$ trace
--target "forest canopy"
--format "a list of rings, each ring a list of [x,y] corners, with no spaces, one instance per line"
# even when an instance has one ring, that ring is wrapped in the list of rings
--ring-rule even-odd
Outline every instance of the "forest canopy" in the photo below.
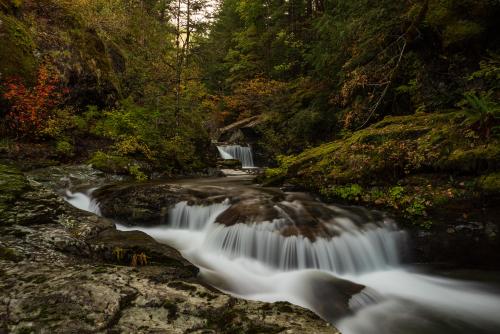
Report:
[[[329,0],[227,0],[215,2],[204,0],[58,0],[26,1],[0,0],[2,48],[0,52],[1,130],[7,146],[9,141],[49,143],[54,151],[50,159],[70,159],[85,156],[96,165],[113,166],[113,170],[138,175],[160,168],[172,171],[199,170],[214,164],[209,145],[219,128],[249,117],[258,117],[256,147],[273,163],[279,155],[296,153],[367,127],[389,115],[411,115],[417,113],[437,113],[460,109],[468,110],[478,135],[487,138],[496,134],[498,113],[499,37],[496,32],[500,3],[493,0],[409,0],[405,1]]]

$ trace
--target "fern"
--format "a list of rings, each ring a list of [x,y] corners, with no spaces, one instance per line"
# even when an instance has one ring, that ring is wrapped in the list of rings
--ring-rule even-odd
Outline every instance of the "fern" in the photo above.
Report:
[[[489,92],[478,95],[474,92],[468,92],[464,94],[464,98],[459,105],[460,105],[467,118],[465,122],[486,138],[490,137],[491,133],[498,133],[499,127],[498,122],[500,119],[500,104],[493,100],[491,91]]]

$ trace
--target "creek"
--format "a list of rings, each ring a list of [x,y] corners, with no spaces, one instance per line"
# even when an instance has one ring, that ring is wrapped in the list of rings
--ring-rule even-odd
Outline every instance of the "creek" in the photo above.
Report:
[[[141,230],[156,239],[179,250],[184,257],[200,269],[201,278],[213,286],[236,297],[267,302],[287,301],[307,308],[333,324],[344,334],[361,334],[382,333],[387,334],[500,333],[500,295],[497,285],[449,278],[431,274],[405,262],[409,242],[407,234],[394,222],[383,214],[358,207],[349,207],[325,204],[307,194],[283,192],[273,188],[260,188],[251,184],[249,177],[237,177],[171,181],[182,187],[196,190],[210,188],[226,194],[225,198],[209,204],[200,204],[181,201],[171,208],[166,221],[155,225],[142,225],[132,226],[117,222],[116,227],[121,230]],[[93,199],[91,190],[84,192],[66,192],[66,200],[78,208],[100,214],[99,203]]]

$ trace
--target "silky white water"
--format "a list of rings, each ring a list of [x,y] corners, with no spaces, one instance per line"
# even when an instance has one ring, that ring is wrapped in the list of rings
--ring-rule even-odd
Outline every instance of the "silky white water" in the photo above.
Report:
[[[101,214],[99,207],[96,201],[91,198],[91,195],[95,188],[93,188],[84,193],[78,192],[74,193],[69,190],[65,190],[65,200],[76,208],[94,213],[100,216]]]
[[[238,224],[227,227],[217,222],[217,217],[231,206],[229,201],[209,206],[189,206],[187,202],[178,203],[170,212],[168,221],[164,226],[150,227],[129,227],[117,225],[120,230],[140,230],[152,236],[158,241],[175,247],[190,261],[199,267],[202,278],[217,288],[239,297],[269,302],[286,301],[311,309],[325,319],[332,322],[345,334],[399,333],[404,334],[447,333],[500,333],[500,295],[486,291],[483,287],[460,281],[434,277],[413,272],[402,267],[399,256],[405,240],[404,235],[391,221],[371,222],[360,226],[347,217],[337,218],[335,229],[341,233],[331,238],[317,238],[313,241],[301,236],[283,236],[279,231],[285,221],[278,219],[250,224]],[[339,295],[337,289],[339,278],[366,286],[364,290],[352,296],[348,302],[350,309],[343,312],[335,302]],[[68,200],[75,205],[93,212],[99,210],[87,194],[71,194]]]
[[[239,160],[242,164],[242,168],[254,168],[253,156],[251,147],[246,147],[238,145],[227,145],[223,146],[216,146],[222,159],[227,160]]]

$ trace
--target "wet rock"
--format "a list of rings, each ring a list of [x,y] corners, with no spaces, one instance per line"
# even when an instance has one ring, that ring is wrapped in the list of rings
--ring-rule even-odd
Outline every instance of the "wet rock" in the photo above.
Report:
[[[198,273],[198,269],[183,258],[178,251],[166,245],[157,243],[153,238],[142,232],[136,231],[130,231],[126,232],[117,230],[113,228],[104,230],[91,240],[91,242],[107,261],[125,264],[131,264],[134,255],[143,254],[146,256],[148,262],[152,262],[166,264],[176,269],[181,275],[193,277]]]
[[[343,317],[352,313],[350,306],[350,302],[353,297],[355,298],[357,294],[362,293],[366,286],[361,285],[345,280],[333,277],[323,273],[314,273],[315,277],[313,285],[305,286],[303,292],[314,305],[315,309],[323,318],[333,322],[333,321]]]
[[[220,160],[217,162],[217,166],[222,169],[241,169],[242,167],[242,165],[240,161],[238,160],[233,160],[229,159],[227,160]]]
[[[498,222],[487,222],[465,221],[461,220],[442,228],[429,231],[411,231],[414,251],[411,259],[416,262],[435,263],[444,265],[448,267],[473,268],[498,268],[499,264],[498,259],[500,248],[500,238],[498,238],[498,233],[499,227]]]
[[[97,190],[93,194],[94,198],[98,201],[103,216],[119,220],[121,222],[134,225],[138,224],[145,225],[156,225],[165,221],[169,210],[179,202],[186,201],[192,204],[210,204],[214,202],[221,202],[226,198],[220,189],[210,187],[206,188],[190,189],[177,184],[171,184],[159,182],[146,182],[144,183],[127,183],[105,186]]]
[[[313,241],[318,238],[332,238],[356,225],[360,226],[372,224],[381,224],[384,220],[384,216],[375,212],[358,208],[349,207],[349,210],[345,210],[340,207],[326,205],[312,199],[309,195],[302,193],[295,193],[283,194],[283,199],[275,193],[271,193],[267,196],[262,193],[258,195],[253,194],[252,197],[243,197],[218,217],[216,222],[228,226],[239,224],[254,224],[274,222],[276,224],[275,228],[285,237],[294,236],[303,236]]]

